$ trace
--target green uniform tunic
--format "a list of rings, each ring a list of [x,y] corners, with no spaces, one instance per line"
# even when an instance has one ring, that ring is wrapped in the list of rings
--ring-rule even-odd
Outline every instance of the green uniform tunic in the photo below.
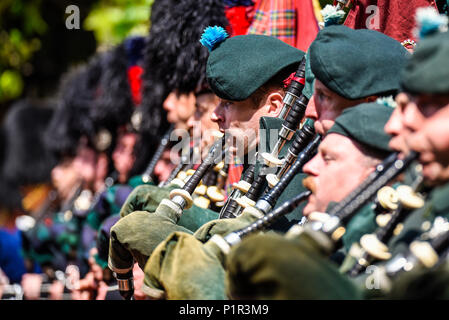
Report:
[[[341,276],[336,265],[320,254],[312,242],[289,239],[276,234],[260,234],[251,236],[232,249],[227,259],[227,268],[226,289],[228,296],[234,299],[345,299],[362,299],[362,293],[349,279]]]

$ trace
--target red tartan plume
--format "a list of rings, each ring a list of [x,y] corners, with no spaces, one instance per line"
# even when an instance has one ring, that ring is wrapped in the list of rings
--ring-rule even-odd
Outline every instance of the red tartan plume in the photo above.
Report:
[[[229,22],[229,24],[226,28],[230,36],[245,35],[250,25],[250,19],[247,14],[247,7],[243,6],[236,6],[234,7],[225,7],[225,15]]]
[[[134,103],[136,106],[140,105],[140,104],[142,100],[142,93],[141,89],[142,85],[142,80],[143,68],[139,66],[135,65],[128,68],[128,79],[131,91],[132,98]]]

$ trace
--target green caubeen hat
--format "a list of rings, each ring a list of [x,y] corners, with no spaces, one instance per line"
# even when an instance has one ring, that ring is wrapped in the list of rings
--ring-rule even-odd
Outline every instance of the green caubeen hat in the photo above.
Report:
[[[408,61],[401,75],[401,84],[403,91],[415,94],[425,93],[428,94],[449,94],[449,70],[448,66],[449,58],[449,32],[443,32],[427,37],[419,42],[413,54]]]
[[[291,72],[295,71],[304,55],[304,52],[293,47],[276,38],[262,35],[246,35],[236,36],[229,38],[226,32],[223,28],[214,26],[206,28],[200,41],[210,52],[207,62],[206,71],[207,79],[210,86],[216,95],[223,99],[235,101],[241,101],[246,99],[275,75],[292,68]]]
[[[334,125],[330,129],[326,134],[335,133],[340,134],[348,137],[371,149],[378,151],[387,153],[392,152],[388,145],[391,138],[384,130],[385,125],[389,119],[394,109],[391,107],[376,103],[364,103],[344,110],[340,116],[336,118]]]
[[[409,54],[401,44],[392,38],[374,30],[360,29],[356,30],[340,25],[332,25],[321,30],[309,48],[311,69],[316,78],[321,81],[324,85],[346,99],[353,100],[364,98],[373,95],[389,96],[396,93],[400,89],[399,76]]]

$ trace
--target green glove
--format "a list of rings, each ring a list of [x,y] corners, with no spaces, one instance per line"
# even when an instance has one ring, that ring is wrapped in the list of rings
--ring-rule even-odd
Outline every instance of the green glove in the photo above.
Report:
[[[340,274],[337,268],[333,263],[316,251],[314,247],[307,242],[306,238],[300,239],[288,239],[277,234],[258,234],[250,236],[233,248],[227,258],[226,267],[227,271],[226,282],[226,290],[229,297],[235,299],[282,299],[361,299],[361,293],[348,278]]]
[[[141,290],[152,298],[160,299],[193,300],[222,300],[226,298],[224,284],[225,272],[222,266],[222,262],[217,258],[216,247],[203,244],[191,235],[180,232],[174,232],[169,237],[159,244],[147,262],[144,271],[145,273],[144,284]]]

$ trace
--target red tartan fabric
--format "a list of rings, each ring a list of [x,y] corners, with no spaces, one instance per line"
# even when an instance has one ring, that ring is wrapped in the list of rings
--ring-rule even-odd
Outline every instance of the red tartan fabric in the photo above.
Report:
[[[248,30],[248,34],[260,34],[274,36],[288,44],[293,46],[303,51],[307,51],[308,47],[315,38],[319,30],[318,22],[314,13],[312,0],[257,0],[255,4],[255,14],[252,23]]]
[[[258,0],[255,4],[255,14],[252,22],[248,30],[247,34],[257,34],[273,36],[281,40],[290,45],[295,46],[296,42],[296,24],[297,18],[295,8],[295,0]]]
[[[307,51],[310,45],[316,37],[319,31],[319,27],[318,22],[315,16],[312,0],[295,0],[295,8],[297,15],[297,25],[296,42],[295,47],[305,52]]]
[[[437,9],[436,5],[434,0],[354,0],[352,7],[344,23],[344,25],[354,29],[364,29],[371,25],[370,29],[379,31],[401,42],[407,39],[418,40],[412,32],[416,25],[415,20],[415,13],[417,8],[432,6]],[[374,7],[369,6],[378,6],[378,26],[374,25],[375,17]]]

